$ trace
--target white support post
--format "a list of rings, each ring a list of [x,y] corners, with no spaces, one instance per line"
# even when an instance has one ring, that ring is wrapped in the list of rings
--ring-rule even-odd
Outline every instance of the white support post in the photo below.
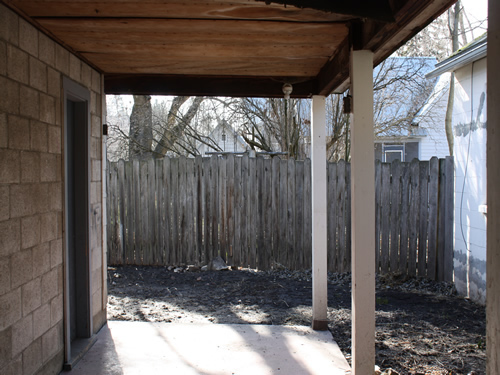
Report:
[[[496,0],[489,0],[488,10],[489,14],[488,24],[487,89],[487,216],[487,272],[486,276],[487,286],[487,304],[486,308],[487,320],[486,346],[487,356],[487,375],[500,374],[500,237],[500,154],[500,110],[498,106],[500,99],[500,91],[499,87],[500,75],[498,68],[500,61],[500,2]]]
[[[327,195],[326,191],[327,185],[326,162],[326,117],[325,96],[313,96],[312,104],[311,140],[312,184],[311,188],[312,198],[312,250],[313,304],[312,328],[316,330],[326,330],[328,322],[327,319],[327,203]]]
[[[351,92],[353,100],[353,112],[351,130],[351,185],[352,269],[352,366],[354,375],[360,375],[373,374],[375,362],[375,200],[373,106],[373,52],[365,50],[351,52],[350,76],[351,80]]]

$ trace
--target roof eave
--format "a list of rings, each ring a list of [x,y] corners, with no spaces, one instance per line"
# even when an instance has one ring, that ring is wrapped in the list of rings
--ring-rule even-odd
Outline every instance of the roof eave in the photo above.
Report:
[[[437,77],[444,73],[454,71],[473,62],[483,58],[487,56],[487,37],[485,39],[474,45],[470,46],[470,48],[465,49],[457,54],[452,56],[438,64],[436,64],[436,68],[432,71],[427,74],[426,77],[428,79]]]

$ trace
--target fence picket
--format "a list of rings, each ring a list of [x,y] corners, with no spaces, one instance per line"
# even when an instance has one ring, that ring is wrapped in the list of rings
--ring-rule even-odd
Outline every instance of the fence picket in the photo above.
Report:
[[[390,253],[390,268],[391,272],[399,272],[399,246],[400,242],[399,240],[400,234],[399,230],[400,228],[399,213],[401,202],[400,182],[401,166],[400,161],[396,159],[392,162],[391,169],[391,222]]]
[[[436,279],[436,260],[438,219],[438,200],[439,178],[439,161],[435,156],[430,160],[429,181],[429,185],[428,190],[429,194],[429,206],[428,229],[428,248],[427,271],[427,277],[431,279]]]
[[[287,160],[280,160],[280,190],[279,195],[280,199],[279,204],[279,213],[280,211],[279,219],[280,223],[279,228],[279,263],[282,265],[286,265],[288,261],[287,254],[287,248],[288,244],[287,239],[287,201],[288,203],[287,193],[288,181],[287,183],[288,175],[288,165]]]
[[[390,175],[391,165],[386,163],[382,164],[381,177],[381,240],[381,250],[380,254],[381,270],[382,273],[387,273],[389,270],[390,260],[389,253],[390,249],[389,245],[390,231],[390,193],[391,189],[390,182]]]
[[[419,224],[418,247],[418,275],[424,277],[427,273],[427,239],[428,217],[428,213],[429,209],[428,204],[428,189],[429,167],[429,161],[422,161],[418,164],[420,165],[419,180],[420,209],[419,216]]]
[[[419,175],[419,163],[417,159],[414,159],[410,165],[410,175],[411,197],[410,201],[409,224],[409,240],[408,274],[411,276],[416,276],[417,249],[418,231],[418,218],[420,198],[419,183],[418,179]]]

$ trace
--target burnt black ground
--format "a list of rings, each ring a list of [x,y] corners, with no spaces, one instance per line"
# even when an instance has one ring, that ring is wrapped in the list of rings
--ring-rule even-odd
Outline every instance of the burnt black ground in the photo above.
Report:
[[[250,270],[239,270],[196,272],[189,272],[179,269],[175,272],[164,267],[110,267],[108,271],[108,319],[113,320],[188,322],[293,325],[309,325],[311,321],[312,288],[310,272],[295,272],[284,270],[265,272]],[[484,375],[486,362],[485,345],[485,308],[454,294],[452,285],[416,279],[403,279],[396,277],[377,278],[376,309],[376,363],[382,370],[391,368],[401,374],[467,374],[472,371]],[[329,329],[346,357],[350,360],[351,301],[350,278],[348,274],[329,274],[328,296],[329,300],[328,307]]]

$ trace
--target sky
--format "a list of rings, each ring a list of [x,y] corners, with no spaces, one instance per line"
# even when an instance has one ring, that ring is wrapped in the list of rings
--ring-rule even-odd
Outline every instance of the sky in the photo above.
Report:
[[[487,18],[487,6],[488,0],[462,0],[462,3],[465,9],[465,10],[469,17],[469,21],[473,24],[478,23],[478,22]],[[478,32],[478,35],[475,35],[476,37],[480,35]]]

